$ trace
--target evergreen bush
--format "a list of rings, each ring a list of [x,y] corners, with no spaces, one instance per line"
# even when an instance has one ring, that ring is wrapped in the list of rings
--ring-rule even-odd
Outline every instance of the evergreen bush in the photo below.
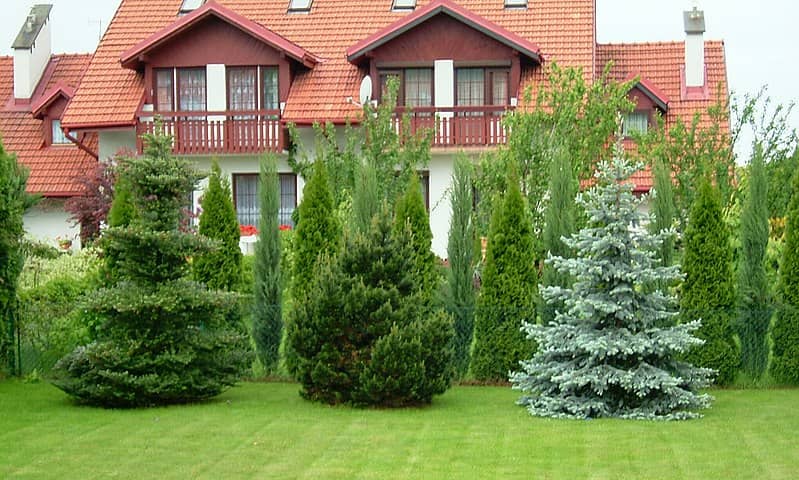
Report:
[[[438,288],[439,278],[437,267],[437,259],[431,249],[432,237],[428,214],[426,209],[418,176],[411,175],[405,190],[397,201],[395,208],[395,228],[399,230],[409,228],[412,235],[414,275],[420,282],[420,289],[432,298],[434,291]]]
[[[477,302],[475,321],[475,342],[471,368],[474,378],[480,381],[506,381],[510,371],[518,367],[520,361],[530,357],[535,349],[535,345],[527,339],[520,329],[523,322],[535,323],[537,318],[535,305],[537,301],[537,270],[534,260],[533,235],[531,223],[516,179],[512,178],[508,182],[508,190],[492,217],[481,289]]]
[[[123,164],[130,187],[131,199],[137,214],[128,227],[109,228],[105,233],[106,253],[110,250],[116,260],[117,276],[111,286],[97,290],[87,300],[82,308],[102,318],[96,341],[78,348],[60,360],[55,366],[53,384],[81,402],[107,407],[131,407],[190,402],[215,396],[236,382],[248,368],[252,359],[248,339],[241,324],[238,296],[231,293],[208,290],[204,285],[185,279],[190,272],[187,257],[210,250],[210,240],[179,231],[183,204],[198,179],[189,163],[171,156],[171,137],[145,134],[146,152],[142,158],[127,160]]]
[[[735,312],[735,284],[733,276],[732,257],[728,228],[723,221],[720,196],[707,178],[701,182],[691,210],[684,238],[685,249],[683,263],[685,279],[681,288],[680,308],[684,320],[701,319],[702,325],[696,332],[696,336],[705,341],[704,345],[691,349],[686,358],[690,363],[718,371],[715,381],[717,385],[728,385],[735,379],[740,363],[740,351],[735,341],[733,327]]]
[[[552,286],[542,288],[542,294],[547,303],[559,304],[554,321],[544,325],[526,322],[524,329],[540,346],[533,359],[522,362],[522,370],[510,376],[514,388],[524,392],[518,403],[526,407],[533,415],[566,418],[616,417],[642,419],[682,419],[697,416],[694,410],[709,406],[710,397],[697,391],[709,383],[710,370],[694,367],[679,360],[678,355],[703,342],[690,334],[700,326],[698,321],[677,325],[667,320],[677,315],[675,298],[657,288],[658,280],[679,280],[679,268],[658,266],[653,253],[669,232],[653,234],[637,227],[645,216],[636,209],[641,200],[633,195],[633,186],[627,181],[637,168],[621,158],[598,165],[596,185],[577,199],[587,214],[587,226],[566,240],[565,244],[574,251],[574,258],[552,257],[547,261],[560,272],[570,274],[574,281],[570,287]]]

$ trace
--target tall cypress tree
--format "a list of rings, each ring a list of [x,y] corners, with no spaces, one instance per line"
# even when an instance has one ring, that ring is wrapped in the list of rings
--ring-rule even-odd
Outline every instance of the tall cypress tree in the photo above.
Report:
[[[278,219],[280,200],[279,183],[274,155],[261,159],[259,192],[260,206],[259,239],[255,247],[254,276],[254,299],[253,334],[257,355],[266,372],[273,372],[277,369],[279,358],[279,349],[282,336],[282,288],[280,264],[281,248]]]
[[[481,289],[477,304],[475,320],[475,343],[471,367],[474,377],[481,381],[506,381],[510,371],[518,368],[519,361],[531,357],[535,347],[521,331],[522,322],[536,323],[537,271],[534,261],[533,234],[525,203],[520,191],[517,179],[512,177],[508,182],[508,190],[492,216]]]
[[[575,252],[573,258],[551,257],[548,261],[558,270],[573,275],[574,281],[570,287],[551,286],[542,288],[542,294],[547,302],[562,302],[566,308],[558,309],[556,321],[548,324],[525,323],[525,331],[541,345],[534,357],[522,364],[523,370],[512,375],[513,387],[526,393],[518,402],[535,415],[550,417],[585,418],[602,417],[681,419],[697,416],[693,410],[709,406],[710,397],[697,391],[707,385],[711,371],[695,368],[679,360],[677,355],[702,342],[690,334],[699,326],[696,320],[679,326],[668,320],[676,315],[674,298],[656,288],[656,279],[675,281],[680,277],[679,268],[658,266],[650,254],[668,233],[652,234],[629,226],[644,219],[637,207],[641,200],[635,198],[631,184],[627,181],[637,168],[624,159],[599,164],[596,185],[579,199],[587,214],[588,225],[564,242]]]
[[[654,220],[650,225],[650,232],[657,233],[672,228],[675,218],[676,207],[674,201],[673,183],[670,169],[665,161],[659,159],[654,162],[653,169],[655,195],[653,201],[653,208]],[[671,266],[674,262],[674,253],[675,244],[674,237],[668,235],[663,241],[658,250],[658,256],[663,266]]]
[[[424,202],[418,175],[411,175],[405,190],[400,197],[396,205],[395,222],[395,228],[399,230],[410,228],[414,253],[414,259],[415,277],[422,282],[420,286],[428,298],[432,298],[434,292],[437,288],[438,278],[436,258],[431,249],[432,233],[426,208]]]
[[[451,202],[452,216],[448,241],[448,257],[449,261],[448,282],[449,290],[448,307],[454,319],[455,332],[453,353],[456,376],[461,377],[467,373],[474,328],[474,315],[475,295],[473,282],[475,227],[472,214],[473,204],[472,179],[472,164],[466,156],[457,156],[452,181]]]
[[[577,191],[577,182],[574,176],[570,158],[564,149],[557,148],[550,169],[550,183],[549,187],[550,201],[545,214],[545,225],[543,233],[545,250],[552,256],[569,257],[569,251],[562,239],[571,235],[575,230],[575,198]],[[570,274],[559,271],[549,263],[544,266],[542,278],[542,285],[567,287],[570,283]],[[547,324],[555,319],[555,312],[558,307],[556,302],[543,304],[541,310],[543,323]]]
[[[198,256],[194,259],[193,268],[195,278],[212,289],[232,290],[240,284],[242,280],[241,264],[242,260],[242,254],[239,246],[240,234],[239,226],[234,206],[229,182],[222,176],[220,168],[215,158],[212,163],[211,173],[201,203],[202,210],[199,219],[199,233],[220,243],[215,250]]]
[[[780,268],[779,298],[781,303],[778,309],[772,331],[773,349],[773,354],[770,372],[773,379],[782,384],[799,384],[799,170],[793,176],[791,197],[787,210],[786,221],[785,240]]]
[[[376,173],[373,165],[368,162],[362,162],[355,173],[355,187],[352,196],[352,231],[364,234],[369,230],[373,217],[379,212],[379,197]]]
[[[691,210],[685,235],[685,249],[683,267],[686,277],[682,286],[680,304],[683,320],[701,319],[702,325],[695,335],[705,341],[704,345],[692,349],[686,357],[689,362],[698,366],[717,370],[716,384],[727,385],[734,380],[740,361],[739,349],[734,339],[733,322],[735,314],[735,285],[732,266],[732,250],[730,244],[728,226],[723,222],[720,195],[706,177],[700,184],[699,190]]]
[[[769,234],[767,196],[768,187],[761,145],[756,144],[750,167],[749,194],[745,201],[741,222],[741,243],[742,253],[738,277],[739,310],[737,328],[741,344],[741,361],[743,370],[755,380],[759,379],[766,370],[769,352],[768,333],[772,312],[769,288],[766,271],[765,258]]]

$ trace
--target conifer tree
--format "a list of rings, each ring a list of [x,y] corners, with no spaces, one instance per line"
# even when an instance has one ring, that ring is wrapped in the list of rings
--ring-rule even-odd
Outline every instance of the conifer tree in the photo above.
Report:
[[[792,182],[792,191],[786,217],[785,240],[779,274],[780,278],[779,289],[779,296],[780,302],[772,331],[773,349],[772,361],[769,369],[773,379],[781,384],[799,385],[799,172],[795,172]]]
[[[523,329],[540,345],[537,354],[522,363],[522,370],[510,376],[515,389],[525,392],[518,402],[536,416],[571,418],[613,417],[651,419],[682,419],[696,416],[694,410],[707,407],[711,398],[697,391],[708,384],[711,370],[695,368],[679,360],[678,355],[702,341],[690,335],[699,325],[698,321],[675,325],[667,320],[677,314],[675,298],[656,288],[657,280],[665,278],[674,281],[680,277],[679,268],[658,266],[653,251],[668,233],[652,234],[634,227],[644,215],[635,208],[641,201],[633,196],[633,187],[627,181],[636,169],[624,159],[599,164],[596,185],[577,199],[587,214],[587,226],[565,241],[566,246],[574,250],[574,258],[552,257],[547,261],[560,272],[570,274],[574,280],[569,287],[551,286],[541,288],[545,302],[559,304],[555,322],[543,325],[527,321]]]
[[[475,226],[473,220],[472,165],[468,158],[461,155],[456,158],[452,182],[451,203],[452,217],[448,241],[448,254],[449,264],[448,279],[449,293],[448,297],[449,309],[454,319],[455,332],[453,353],[456,376],[463,377],[468,371],[471,344],[473,339],[475,295],[473,280]]]
[[[81,402],[108,407],[135,407],[190,402],[213,397],[238,381],[252,361],[248,338],[241,324],[238,295],[228,292],[208,290],[206,286],[187,279],[190,269],[187,258],[210,250],[211,240],[181,231],[182,207],[198,178],[191,164],[171,156],[172,138],[164,135],[144,135],[145,151],[143,157],[124,161],[123,168],[129,181],[131,197],[137,214],[128,227],[113,227],[106,230],[105,252],[114,255],[117,273],[112,284],[89,295],[83,308],[101,319],[97,340],[75,350],[60,360],[53,370],[54,384]]]
[[[492,217],[480,294],[477,303],[475,322],[475,343],[471,366],[472,373],[478,381],[505,381],[510,371],[517,368],[519,361],[530,357],[535,348],[520,330],[522,322],[536,323],[537,271],[534,261],[533,236],[532,228],[517,180],[511,176],[508,182],[508,190]]]
[[[352,231],[365,234],[370,227],[373,217],[378,213],[380,205],[376,173],[374,167],[368,162],[362,162],[358,167],[355,173],[355,178],[352,204],[353,202],[352,212],[353,216],[352,223]]]
[[[241,269],[242,255],[239,245],[240,237],[240,229],[232,199],[231,189],[228,180],[222,176],[218,163],[214,158],[212,165],[207,187],[204,192],[201,202],[202,210],[199,219],[199,234],[219,242],[218,248],[208,253],[200,255],[194,259],[193,266],[195,278],[212,289],[232,290],[242,282],[242,273]]]
[[[257,355],[266,372],[273,372],[277,369],[279,358],[279,349],[282,337],[282,285],[280,264],[281,254],[281,244],[278,221],[280,199],[279,182],[276,166],[276,160],[272,155],[261,160],[259,192],[260,206],[259,239],[255,248],[254,275],[254,300],[253,333]]]
[[[545,225],[543,233],[544,248],[551,256],[569,257],[569,251],[562,239],[574,233],[576,223],[575,219],[574,202],[577,191],[577,184],[569,156],[562,148],[557,148],[550,169],[550,183],[549,188],[550,200],[545,215]],[[570,276],[557,270],[550,264],[545,264],[542,277],[542,285],[567,287],[570,283]],[[541,309],[542,317],[542,323],[547,324],[555,319],[556,304],[543,304]]]
[[[650,232],[657,233],[672,228],[675,218],[676,208],[674,202],[672,177],[669,166],[663,160],[656,160],[653,167],[654,185],[655,194],[652,202],[654,217],[650,225]],[[675,241],[673,236],[666,236],[658,250],[658,256],[663,266],[671,266],[674,262],[674,255]]]
[[[405,190],[400,197],[396,205],[395,220],[395,228],[399,230],[409,228],[412,236],[414,272],[416,278],[421,282],[420,287],[426,294],[428,298],[432,298],[434,292],[437,288],[438,281],[437,260],[431,249],[432,239],[432,234],[418,176],[411,175]]]
[[[772,309],[765,262],[769,233],[767,200],[768,196],[767,178],[762,153],[762,148],[758,143],[755,147],[750,165],[749,194],[746,198],[741,221],[741,237],[742,251],[741,262],[738,273],[739,310],[737,328],[741,344],[741,363],[743,371],[755,380],[759,379],[766,370],[769,355],[768,330],[771,321]]]
[[[23,215],[26,209],[33,204],[33,198],[26,193],[26,185],[29,173],[26,168],[17,162],[15,155],[6,152],[0,141],[0,371],[7,367],[12,372],[14,365],[13,343],[17,305],[17,294],[18,282],[24,263],[24,256],[21,249],[21,242],[24,234]]]
[[[700,184],[698,192],[691,210],[684,238],[685,248],[683,267],[686,277],[681,289],[680,309],[684,320],[701,319],[702,325],[695,335],[705,341],[704,345],[692,349],[685,359],[698,366],[717,370],[716,385],[728,385],[733,381],[740,363],[740,352],[734,338],[733,321],[735,314],[735,286],[732,264],[732,250],[730,244],[728,228],[722,218],[721,201],[718,193],[706,177]]]
[[[118,172],[114,188],[114,195],[108,215],[108,227],[121,227],[129,225],[135,216],[134,206],[132,201],[130,187],[128,180],[124,171],[120,169]]]

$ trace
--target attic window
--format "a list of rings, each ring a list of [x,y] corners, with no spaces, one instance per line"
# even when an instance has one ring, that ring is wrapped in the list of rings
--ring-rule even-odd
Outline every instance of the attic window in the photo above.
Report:
[[[205,2],[205,0],[183,0],[181,7],[179,11],[178,15],[181,16],[188,14],[202,6]]]
[[[414,10],[416,6],[416,0],[393,0],[392,11],[407,11]]]
[[[290,0],[288,11],[290,13],[306,13],[310,12],[313,0]]]
[[[504,3],[504,7],[507,9],[526,9],[528,4],[527,0],[505,0]]]

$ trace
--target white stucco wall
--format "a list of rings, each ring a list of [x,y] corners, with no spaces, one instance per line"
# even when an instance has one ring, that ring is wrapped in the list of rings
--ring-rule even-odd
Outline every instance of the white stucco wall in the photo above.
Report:
[[[120,150],[125,150],[136,151],[136,136],[135,129],[131,128],[130,129],[109,131],[99,131],[99,160],[104,161],[114,157]]]
[[[50,22],[48,19],[41,29],[31,49],[14,49],[14,94],[15,98],[24,99],[29,99],[32,95],[41,78],[41,77],[51,58],[51,27]]]
[[[429,213],[431,229],[433,236],[432,249],[435,254],[442,258],[447,258],[447,247],[449,230],[451,219],[451,202],[450,197],[454,158],[454,154],[433,154],[429,166],[429,203],[430,209]]]
[[[64,200],[44,199],[31,209],[24,216],[24,226],[28,237],[56,247],[58,238],[69,239],[73,241],[73,249],[80,248],[79,227],[75,226],[63,208]]]

